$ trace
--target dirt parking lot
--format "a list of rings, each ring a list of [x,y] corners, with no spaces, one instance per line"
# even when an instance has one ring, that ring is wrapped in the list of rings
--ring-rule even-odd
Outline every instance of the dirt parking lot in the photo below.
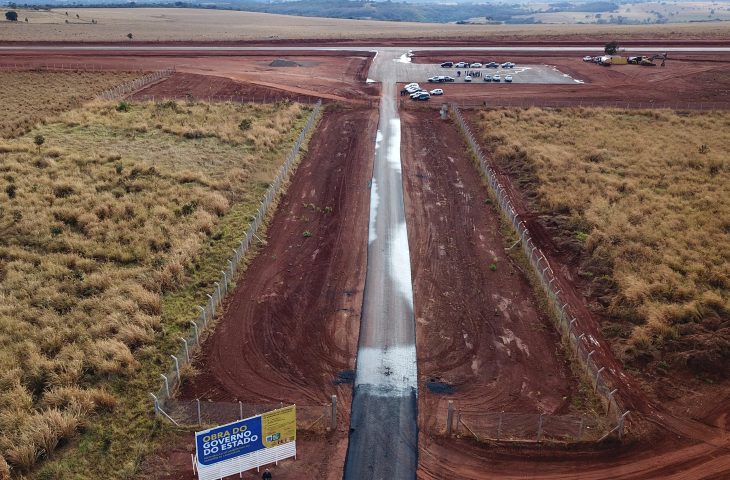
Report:
[[[473,75],[471,85],[485,84],[484,78],[498,74],[504,80],[505,75],[511,75],[514,83],[537,84],[563,84],[572,85],[583,81],[579,79],[574,79],[569,75],[560,71],[557,67],[537,64],[518,64],[513,68],[443,68],[438,64],[405,63],[399,62],[397,70],[397,81],[404,83],[416,82],[424,85],[428,84],[427,79],[436,76],[451,76],[456,81],[442,84],[446,86],[457,84],[470,85],[464,80],[467,74]],[[474,76],[476,71],[482,76]]]
[[[491,59],[498,62],[512,61],[519,65],[543,64],[584,83],[571,82],[552,85],[526,84],[501,85],[489,84],[473,88],[477,85],[452,84],[445,88],[445,96],[438,102],[455,102],[465,105],[506,105],[526,106],[535,105],[559,106],[598,105],[650,108],[654,106],[670,106],[676,108],[730,108],[730,53],[670,53],[665,66],[645,67],[634,65],[616,65],[605,67],[582,61],[583,52],[570,53],[550,52],[537,56],[533,53],[507,52],[490,54]],[[458,58],[467,61],[484,61],[484,52],[429,52],[424,50],[414,52],[413,63],[433,64],[452,58]]]

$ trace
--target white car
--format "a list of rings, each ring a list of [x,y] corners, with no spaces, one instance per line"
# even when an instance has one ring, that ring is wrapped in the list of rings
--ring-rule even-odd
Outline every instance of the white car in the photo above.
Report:
[[[468,68],[469,66],[469,64],[465,62],[459,62],[454,65],[455,68]]]
[[[443,95],[444,93],[443,89],[438,88],[430,91],[430,94],[434,96]]]
[[[591,62],[593,61],[593,57],[589,55],[583,57],[583,61],[587,62]]]
[[[492,76],[492,81],[495,82],[500,82],[501,78],[499,74],[496,74]]]
[[[439,77],[438,76],[435,76],[428,78],[428,82],[431,83],[435,83],[439,81]]]
[[[404,88],[407,92],[412,93],[421,90],[420,86],[415,86],[411,85]]]
[[[511,62],[506,62],[500,65],[502,66],[500,67],[505,68],[514,68],[515,66],[515,64]]]
[[[420,87],[418,83],[412,83],[405,85],[404,89],[416,88],[420,88]]]
[[[477,62],[478,63],[472,63],[470,66],[470,68],[482,68],[482,64]]]
[[[472,81],[472,77],[470,75],[466,75],[464,78],[465,83],[466,82],[470,82]]]
[[[412,99],[416,99],[418,97],[419,97],[425,93],[426,94],[428,94],[428,92],[424,90],[420,90],[413,92],[410,96]]]
[[[504,81],[507,82],[512,82],[513,78],[512,75],[507,75],[504,77]]]

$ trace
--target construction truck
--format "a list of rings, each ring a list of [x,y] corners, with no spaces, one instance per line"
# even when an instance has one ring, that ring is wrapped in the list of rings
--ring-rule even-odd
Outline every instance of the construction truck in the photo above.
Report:
[[[662,60],[661,67],[665,66],[666,59],[667,57],[667,53],[663,53],[650,56],[632,56],[627,58],[628,64],[633,64],[645,66],[656,66],[655,60],[660,59]]]

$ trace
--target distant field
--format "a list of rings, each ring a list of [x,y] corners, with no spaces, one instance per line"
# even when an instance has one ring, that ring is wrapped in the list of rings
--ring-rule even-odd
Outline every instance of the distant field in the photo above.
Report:
[[[160,368],[170,363],[168,354],[179,349],[179,332],[186,330],[204,296],[245,229],[307,115],[307,108],[296,104],[259,105],[150,103],[123,105],[96,102],[49,119],[26,134],[0,143],[0,365],[0,479],[9,463],[17,473],[32,470],[38,459],[52,458],[38,473],[39,478],[133,478],[142,451],[157,440],[147,392],[158,388]],[[46,96],[30,97],[23,107],[26,111],[45,102]],[[80,447],[53,454],[59,446],[76,442],[81,430]],[[39,136],[45,141],[39,147],[34,140]]]
[[[563,24],[613,22],[618,22],[620,16],[626,23],[653,23],[670,22],[674,23],[691,22],[726,21],[730,20],[730,3],[724,2],[662,2],[629,3],[623,4],[614,12],[557,12],[537,13],[523,16],[523,18],[530,17],[547,24]],[[538,4],[533,7],[544,9],[551,8],[548,4]]]
[[[479,117],[485,140],[498,163],[517,177],[524,190],[536,199],[534,207],[548,218],[564,248],[584,253],[578,273],[591,281],[591,293],[611,321],[604,325],[604,332],[612,339],[620,357],[630,363],[650,358],[668,365],[685,365],[701,371],[724,368],[730,358],[730,199],[727,188],[730,182],[730,116],[726,113],[683,113],[667,111],[633,111],[590,109],[560,110],[484,110]]]
[[[242,12],[186,9],[94,9],[83,8],[45,11],[19,10],[20,23],[1,22],[0,41],[97,41],[128,42],[127,33],[133,33],[133,42],[146,41],[193,40],[200,41],[229,40],[409,38],[461,38],[482,39],[525,37],[597,38],[601,36],[624,38],[730,38],[730,23],[652,25],[646,26],[592,25],[553,26],[549,25],[458,25],[315,18]]]
[[[139,74],[118,72],[111,73],[107,72],[81,73],[67,72],[0,71],[0,84],[4,86],[0,91],[0,137],[11,137],[20,135],[28,131],[39,121],[48,116],[77,106],[105,90],[140,76]]]

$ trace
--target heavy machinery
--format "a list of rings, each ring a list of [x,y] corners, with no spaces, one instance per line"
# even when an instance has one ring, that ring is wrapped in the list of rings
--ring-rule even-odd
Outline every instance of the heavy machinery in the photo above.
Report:
[[[666,51],[665,53],[653,55],[654,56],[636,56],[628,57],[627,60],[629,64],[634,64],[646,66],[656,66],[655,60],[660,59],[662,60],[661,65],[664,68],[667,56]]]

